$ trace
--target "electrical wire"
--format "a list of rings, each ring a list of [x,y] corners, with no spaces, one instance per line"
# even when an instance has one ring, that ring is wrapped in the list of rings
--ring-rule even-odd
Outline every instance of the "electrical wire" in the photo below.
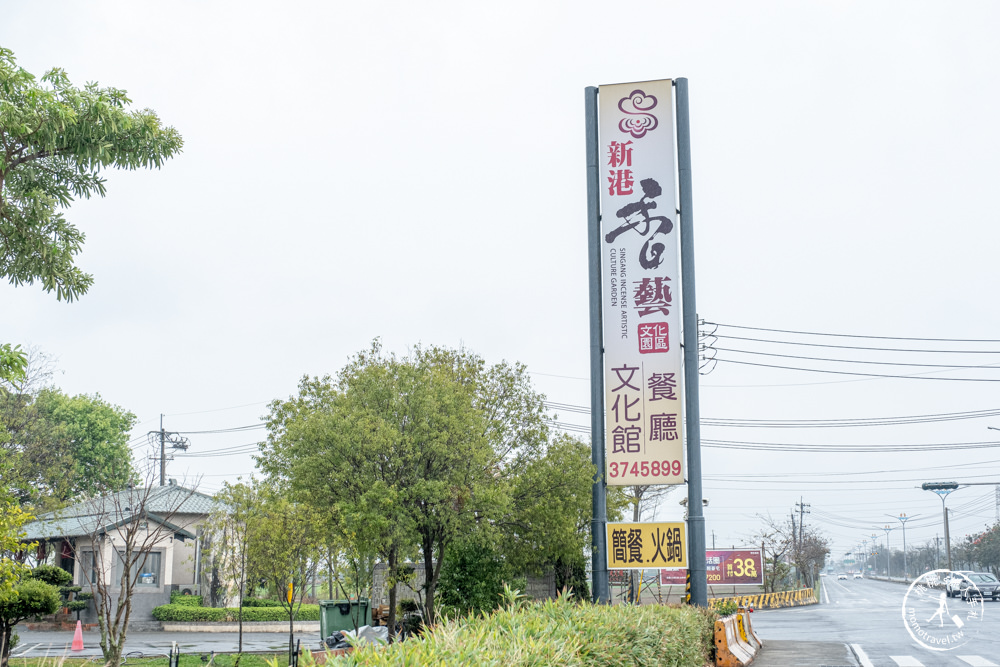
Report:
[[[965,339],[943,338],[905,337],[896,337],[869,335],[813,332],[766,328],[703,321],[702,324],[714,326],[740,329],[745,330],[764,331],[774,333],[783,333],[799,335],[824,336],[850,338],[862,338],[884,340],[898,340],[932,342],[991,343],[1000,344],[1000,339]]]
[[[862,360],[839,359],[822,357],[813,357],[798,355],[791,355],[758,351],[744,350],[722,347],[715,347],[714,350],[744,354],[802,360],[843,363],[875,365],[916,367],[925,368],[943,368],[956,370],[979,369],[1000,370],[1000,364],[976,365],[932,364],[923,363],[889,362]]]
[[[908,375],[896,375],[865,373],[854,371],[839,371],[827,369],[816,369],[748,362],[721,358],[717,358],[718,362],[779,369],[854,376],[876,378],[908,379],[938,381],[985,382],[1000,382],[1000,378],[964,378],[942,377],[929,377],[920,374]]]
[[[942,422],[970,419],[1000,417],[1000,409],[985,409],[972,411],[890,417],[827,419],[812,419],[794,420],[719,418],[702,417],[701,422],[703,426],[720,426],[765,428],[820,428],[897,425]],[[545,405],[551,409],[557,409],[575,413],[590,415],[590,409],[584,406],[554,403],[545,401]]]
[[[721,334],[714,334],[716,338],[730,340],[738,340],[768,344],[791,345],[810,347],[857,350],[868,351],[943,354],[981,354],[985,355],[1000,354],[1000,350],[953,350],[881,347],[865,346],[843,345],[828,343],[817,343],[759,338]]]
[[[209,430],[195,431],[174,431],[174,433],[187,435],[200,434],[210,434],[231,433],[242,432],[266,428],[266,424],[262,423],[258,423],[243,426]]]

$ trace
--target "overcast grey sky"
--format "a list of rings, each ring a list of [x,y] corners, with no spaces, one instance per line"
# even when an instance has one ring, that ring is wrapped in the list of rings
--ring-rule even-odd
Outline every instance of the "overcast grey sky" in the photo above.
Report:
[[[415,343],[467,346],[489,360],[522,361],[551,402],[587,407],[589,393],[583,97],[584,86],[685,76],[690,82],[699,313],[711,322],[773,329],[896,337],[1000,340],[1000,315],[996,307],[998,229],[995,196],[1000,170],[999,5],[993,2],[410,2],[0,1],[0,41],[35,75],[59,65],[79,84],[92,81],[127,89],[138,107],[151,107],[185,136],[185,152],[158,172],[109,173],[107,198],[74,204],[67,216],[88,234],[80,264],[97,278],[90,294],[68,306],[32,287],[0,286],[0,340],[33,345],[58,359],[57,384],[68,393],[96,392],[138,414],[137,446],[165,413],[167,430],[225,430],[257,423],[268,401],[292,394],[301,375],[332,373],[376,336],[400,354]],[[915,487],[930,479],[1000,479],[1000,449],[919,450],[919,445],[992,441],[999,418],[846,428],[703,427],[706,440],[873,446],[864,452],[819,452],[704,449],[709,544],[735,545],[758,527],[757,512],[785,516],[801,495],[840,552],[899,512],[923,515],[907,529],[907,543],[924,542],[940,530],[940,501]],[[999,409],[998,383],[833,375],[729,363],[702,377],[702,416],[713,419],[866,419]],[[991,351],[985,354],[865,352],[719,338],[716,347],[835,359],[970,365],[1000,364],[1000,343],[881,341],[884,348]],[[719,359],[865,373],[1000,380],[1000,372],[847,364],[720,352]],[[170,476],[201,476],[204,491],[253,470],[249,454],[177,458]],[[993,487],[972,487],[953,494],[954,537],[975,531],[994,518]],[[192,455],[253,443],[261,430],[224,434],[190,434]],[[878,341],[783,334],[781,340],[874,347]],[[680,518],[677,491],[659,512],[663,518]],[[776,338],[777,334],[722,328],[728,336]],[[587,424],[586,416],[563,409],[559,421]],[[910,451],[878,452],[885,445],[909,446]]]

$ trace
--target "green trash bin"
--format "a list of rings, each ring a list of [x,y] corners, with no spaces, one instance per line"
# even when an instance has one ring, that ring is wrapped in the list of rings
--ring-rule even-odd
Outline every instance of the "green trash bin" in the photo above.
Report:
[[[320,628],[321,640],[338,631],[355,630],[355,620],[359,628],[365,625],[371,625],[371,613],[370,600],[366,598],[349,600],[319,600],[320,614]]]

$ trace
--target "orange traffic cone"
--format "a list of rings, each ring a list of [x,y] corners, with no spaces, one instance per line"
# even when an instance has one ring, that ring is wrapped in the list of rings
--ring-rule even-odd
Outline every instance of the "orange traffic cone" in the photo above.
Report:
[[[74,636],[71,647],[71,651],[80,651],[84,650],[84,647],[82,633],[82,622],[78,620]]]

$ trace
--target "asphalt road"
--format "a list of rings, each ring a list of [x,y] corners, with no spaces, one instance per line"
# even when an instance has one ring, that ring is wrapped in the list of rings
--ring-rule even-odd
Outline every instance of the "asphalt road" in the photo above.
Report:
[[[756,611],[753,616],[754,627],[761,639],[842,642],[852,647],[862,667],[1000,667],[1000,601],[964,603],[957,599],[942,599],[936,589],[912,590],[905,584],[863,579],[842,581],[825,576],[822,604],[789,609]]]

